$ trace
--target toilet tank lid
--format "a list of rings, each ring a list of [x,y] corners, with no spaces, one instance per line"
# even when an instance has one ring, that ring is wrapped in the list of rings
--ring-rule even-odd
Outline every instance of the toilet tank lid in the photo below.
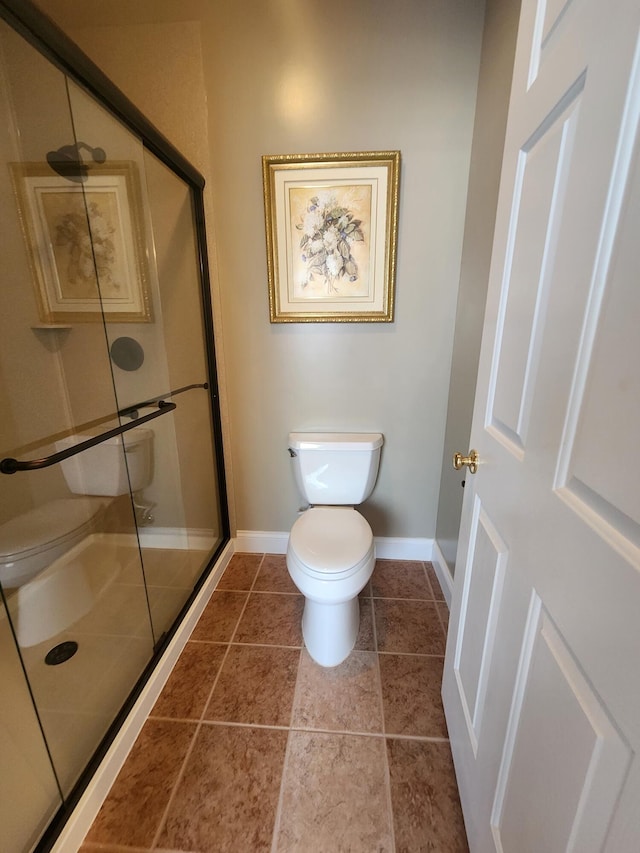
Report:
[[[383,436],[379,433],[329,433],[311,432],[307,433],[295,432],[289,434],[289,447],[294,450],[322,450],[345,451],[369,451],[381,447],[383,443]]]

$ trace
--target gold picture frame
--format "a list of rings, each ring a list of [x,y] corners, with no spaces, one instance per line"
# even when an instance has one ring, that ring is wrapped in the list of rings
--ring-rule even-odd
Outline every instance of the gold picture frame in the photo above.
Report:
[[[58,175],[45,163],[12,163],[11,169],[21,222],[34,279],[34,285],[40,319],[45,325],[103,321],[112,322],[152,322],[149,292],[141,186],[136,163],[131,161],[113,161],[100,164],[85,165],[86,178],[80,183]]]
[[[262,159],[268,269],[270,319],[272,323],[311,322],[393,322],[394,309],[400,151],[291,155],[265,155]]]

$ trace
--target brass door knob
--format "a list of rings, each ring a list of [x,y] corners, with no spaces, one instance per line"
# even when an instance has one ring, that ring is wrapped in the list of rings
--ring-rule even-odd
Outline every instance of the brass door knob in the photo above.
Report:
[[[454,469],[459,470],[466,466],[468,466],[470,474],[474,474],[477,472],[479,459],[477,451],[472,449],[469,454],[469,456],[464,456],[460,453],[455,453],[453,457],[453,465]]]

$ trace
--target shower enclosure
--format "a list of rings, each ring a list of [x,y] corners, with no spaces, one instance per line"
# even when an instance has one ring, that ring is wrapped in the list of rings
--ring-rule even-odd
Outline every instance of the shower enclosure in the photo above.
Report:
[[[228,531],[202,209],[202,179],[72,44],[28,3],[1,2],[0,13],[0,186],[2,207],[0,345],[0,684],[0,850],[10,853],[48,848],[56,826],[65,818],[210,567],[228,539]]]

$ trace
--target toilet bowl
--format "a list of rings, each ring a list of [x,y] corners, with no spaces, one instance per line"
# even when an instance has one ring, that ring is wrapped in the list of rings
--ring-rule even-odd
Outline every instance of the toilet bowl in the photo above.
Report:
[[[288,571],[296,586],[305,597],[302,629],[305,645],[312,658],[324,667],[336,666],[348,657],[355,644],[359,629],[359,594],[370,579],[375,563],[375,551],[372,531],[367,521],[353,506],[367,498],[375,485],[383,439],[380,434],[291,433],[289,437],[289,451],[293,461],[296,484],[312,505],[295,521],[290,533],[286,557]]]
[[[355,645],[359,628],[359,607],[358,596],[371,577],[375,562],[373,535],[369,524],[357,510],[347,507],[313,507],[304,512],[294,524],[290,534],[286,559],[289,573],[296,586],[305,597],[302,629],[305,645],[316,662],[324,666],[335,666],[346,658]]]

